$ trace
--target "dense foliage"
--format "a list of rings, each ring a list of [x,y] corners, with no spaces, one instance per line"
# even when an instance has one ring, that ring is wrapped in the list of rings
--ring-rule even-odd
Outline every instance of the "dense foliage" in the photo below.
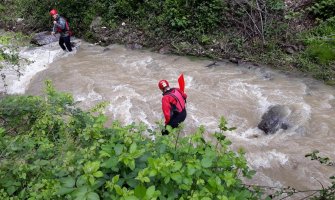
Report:
[[[320,79],[327,81],[331,84],[335,77],[334,60],[334,0],[305,1],[265,0],[210,0],[206,1],[194,0],[164,0],[160,1],[152,0],[75,0],[44,1],[30,0],[7,0],[0,4],[2,22],[0,24],[6,26],[24,29],[28,32],[33,32],[51,29],[51,19],[48,13],[50,9],[55,8],[68,19],[75,34],[86,39],[107,44],[116,42],[121,43],[139,43],[143,46],[158,49],[168,46],[173,53],[201,56],[206,56],[217,59],[228,58],[235,58],[268,64],[288,70],[297,69],[311,74]],[[17,22],[17,18],[24,18],[22,23]],[[321,32],[317,30],[328,30]],[[96,24],[92,23],[96,20]]]
[[[242,177],[251,177],[254,173],[248,167],[242,151],[238,153],[229,150],[230,141],[224,135],[224,131],[232,130],[226,126],[226,121],[222,118],[219,127],[219,132],[212,134],[217,141],[213,143],[206,142],[202,136],[205,130],[201,127],[192,135],[185,137],[179,137],[180,129],[176,129],[168,136],[162,136],[159,130],[149,130],[142,124],[133,124],[124,126],[116,121],[109,127],[105,127],[106,118],[102,113],[103,105],[98,105],[88,113],[74,107],[72,95],[56,92],[48,81],[45,98],[36,96],[8,96],[0,101],[1,126],[0,131],[0,199],[109,199],[123,199],[127,200],[146,199],[237,199],[260,199],[260,193],[246,188],[241,181]]]

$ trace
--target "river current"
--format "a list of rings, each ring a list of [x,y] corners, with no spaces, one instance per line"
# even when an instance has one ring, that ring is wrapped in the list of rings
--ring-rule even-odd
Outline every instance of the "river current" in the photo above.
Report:
[[[86,110],[101,101],[107,101],[106,115],[112,120],[116,119],[125,124],[136,122],[143,122],[151,128],[157,127],[156,122],[163,121],[163,117],[161,109],[161,93],[157,86],[159,79],[167,79],[172,87],[178,87],[177,77],[183,72],[185,78],[186,86],[185,90],[188,96],[187,107],[188,116],[185,122],[184,134],[192,133],[199,125],[204,125],[206,129],[205,138],[209,140],[211,132],[218,131],[219,120],[222,115],[227,119],[229,127],[238,127],[234,131],[225,133],[233,143],[232,149],[244,148],[249,165],[258,172],[251,181],[246,179],[246,183],[277,187],[284,187],[291,186],[301,190],[319,189],[330,184],[329,176],[335,175],[335,166],[324,166],[315,161],[305,158],[305,154],[317,149],[324,155],[335,161],[335,89],[315,80],[298,75],[283,73],[265,67],[248,64],[238,65],[223,61],[209,67],[214,61],[169,55],[164,55],[142,50],[131,50],[119,45],[111,45],[107,47],[103,47],[80,41],[81,45],[72,53],[66,53],[61,51],[57,43],[35,48],[25,49],[21,54],[36,60],[24,71],[24,76],[17,80],[13,77],[9,82],[8,93],[42,94],[45,79],[51,79],[57,90],[72,93],[76,101],[80,101],[80,106]],[[292,126],[285,130],[279,130],[275,134],[267,135],[257,128],[263,114],[273,105],[286,105],[289,109],[289,118]]]

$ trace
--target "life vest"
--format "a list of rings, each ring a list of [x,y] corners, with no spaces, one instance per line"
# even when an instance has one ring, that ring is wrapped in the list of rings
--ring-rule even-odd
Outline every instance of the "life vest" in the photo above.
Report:
[[[63,18],[65,21],[65,27],[66,28],[62,29],[61,28],[57,26],[57,32],[62,33],[66,33],[67,31],[69,35],[72,36],[72,31],[70,29],[68,21],[63,17],[61,17],[60,18],[59,20],[61,20],[61,18]]]
[[[175,104],[171,104],[172,110],[173,112],[177,111],[178,112],[182,112],[183,109],[185,109],[185,101],[181,93],[176,89],[173,89],[166,94],[167,95],[168,95],[172,97],[176,100],[177,103],[174,105]]]

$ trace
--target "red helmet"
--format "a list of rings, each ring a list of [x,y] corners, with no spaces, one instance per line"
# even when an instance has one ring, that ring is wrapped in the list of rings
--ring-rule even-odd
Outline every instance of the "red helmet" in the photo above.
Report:
[[[53,9],[49,12],[51,16],[58,14],[57,10]]]
[[[158,84],[159,89],[162,90],[167,87],[169,87],[169,84],[167,80],[160,80]]]

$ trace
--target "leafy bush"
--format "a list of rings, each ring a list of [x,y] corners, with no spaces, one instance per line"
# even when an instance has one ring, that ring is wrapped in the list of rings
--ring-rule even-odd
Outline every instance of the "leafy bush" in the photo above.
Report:
[[[309,44],[306,50],[306,52],[311,59],[315,59],[318,63],[323,64],[329,64],[330,62],[335,60],[335,50],[333,45],[330,45],[323,42],[315,42],[310,44]]]
[[[299,64],[304,71],[309,71],[314,76],[319,79],[327,81],[331,81],[334,77],[335,71],[333,67],[335,60],[335,34],[334,36],[335,28],[335,16],[322,22],[314,28],[299,35],[299,39],[304,42],[306,48],[301,54],[299,60],[300,60]]]
[[[202,136],[205,131],[201,126],[192,136],[180,137],[180,129],[174,129],[169,136],[162,136],[159,130],[149,130],[142,124],[132,124],[124,126],[116,121],[109,127],[105,127],[106,117],[101,113],[104,106],[98,106],[87,113],[75,107],[71,95],[56,92],[48,81],[45,98],[28,96],[8,97],[0,101],[0,107],[3,125],[0,129],[0,189],[0,199],[7,199],[155,199],[259,199],[261,192],[253,192],[245,187],[240,179],[242,176],[251,178],[254,173],[248,167],[242,151],[238,153],[229,150],[230,141],[224,136],[224,132],[234,128],[227,128],[226,121],[222,118],[219,127],[220,131],[212,135],[217,141],[209,144]],[[12,134],[10,127],[18,127],[16,134]]]
[[[316,0],[311,7],[308,8],[308,11],[315,17],[324,20],[326,20],[330,18],[335,16],[335,1],[331,0]]]
[[[31,0],[18,0],[14,2],[15,10],[16,15],[15,18],[19,17],[24,19],[24,23],[29,27],[29,31],[28,29],[27,32],[32,32],[37,31],[43,29],[43,30],[47,29],[51,30],[52,26],[52,21],[49,12],[54,5],[53,1],[49,0],[45,1]]]

